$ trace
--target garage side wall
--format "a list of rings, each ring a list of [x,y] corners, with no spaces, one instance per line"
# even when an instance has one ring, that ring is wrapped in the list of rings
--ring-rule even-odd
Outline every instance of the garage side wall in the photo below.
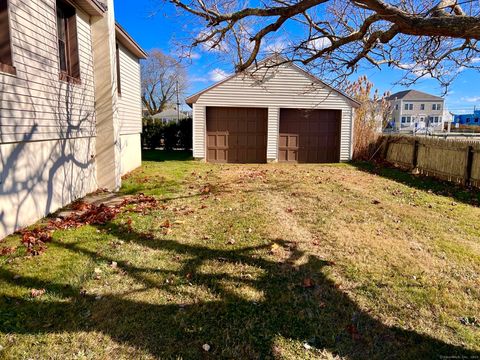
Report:
[[[202,105],[193,104],[193,154],[194,158],[199,159],[206,159],[206,107]]]
[[[268,69],[267,73],[259,71],[253,75],[249,74],[239,75],[213,87],[199,96],[193,107],[194,139],[194,157],[205,159],[205,141],[206,121],[205,110],[206,106],[225,107],[261,107],[268,108],[268,126],[269,132],[268,136],[267,159],[271,161],[278,159],[278,130],[279,112],[281,108],[318,109],[342,110],[341,129],[341,138],[340,161],[347,161],[351,159],[352,108],[349,102],[342,96],[321,84],[315,83],[307,76],[288,64]]]

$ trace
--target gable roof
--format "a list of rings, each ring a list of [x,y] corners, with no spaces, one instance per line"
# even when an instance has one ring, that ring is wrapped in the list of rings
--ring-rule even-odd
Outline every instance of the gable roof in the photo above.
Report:
[[[115,27],[115,32],[117,40],[134,55],[138,58],[141,59],[145,59],[147,58],[147,54],[123,28],[121,25],[116,22]]]
[[[277,62],[279,65],[284,64],[289,66],[304,76],[308,78],[313,82],[321,85],[329,89],[344,98],[352,106],[356,108],[360,107],[360,103],[340,90],[334,88],[307,71],[292,62],[277,54],[275,54],[261,60],[256,66],[252,65],[249,69],[256,67],[258,68],[262,65],[272,60]],[[203,94],[220,85],[242,74],[242,72],[238,72],[240,73],[235,73],[216,83],[188,97],[185,101],[188,105],[192,106],[193,103],[197,102],[198,98]]]
[[[444,99],[440,97],[428,94],[420,91],[414,90],[404,90],[406,91],[401,91],[391,95],[386,99],[389,100],[401,99],[405,100],[439,100],[443,101]]]

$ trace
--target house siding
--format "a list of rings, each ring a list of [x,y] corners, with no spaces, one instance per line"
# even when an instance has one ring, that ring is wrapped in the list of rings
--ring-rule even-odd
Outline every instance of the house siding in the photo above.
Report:
[[[199,158],[205,158],[205,107],[209,106],[228,107],[260,107],[269,108],[268,126],[269,130],[267,145],[267,159],[272,160],[277,159],[278,145],[278,125],[279,109],[284,108],[319,109],[327,109],[338,110],[342,111],[341,124],[341,139],[340,160],[345,161],[351,159],[351,106],[345,98],[327,87],[317,83],[313,83],[312,80],[288,64],[284,64],[265,71],[259,71],[254,75],[243,74],[232,78],[212,88],[200,95],[193,106],[194,122],[194,157]],[[259,79],[264,79],[263,83],[259,84]]]
[[[77,26],[81,84],[75,84],[59,81],[59,74],[55,0],[9,0],[10,30],[13,65],[16,69],[16,75],[0,73],[0,238],[50,213],[97,188],[95,154],[96,138],[95,103],[91,28],[89,15],[77,9]]]
[[[120,75],[120,79],[121,95],[119,95],[119,107],[120,129],[120,134],[140,134],[142,130],[142,114],[141,95],[140,72],[140,64],[138,59],[119,43]]]
[[[119,44],[119,50],[120,82],[121,93],[118,97],[118,101],[120,128],[120,149],[121,167],[120,171],[121,175],[133,170],[141,165],[141,142],[142,122],[141,88],[140,79],[140,65],[139,60],[128,50],[123,45]]]
[[[193,104],[193,157],[200,159],[204,159],[206,156],[206,106],[197,104]]]
[[[9,6],[11,31],[13,64],[18,74],[14,76],[0,72],[0,144],[27,140],[50,140],[81,137],[95,137],[95,115],[92,46],[89,16],[77,9],[77,25],[81,80],[81,84],[70,84],[59,80],[58,51],[56,40],[55,0],[10,0]]]

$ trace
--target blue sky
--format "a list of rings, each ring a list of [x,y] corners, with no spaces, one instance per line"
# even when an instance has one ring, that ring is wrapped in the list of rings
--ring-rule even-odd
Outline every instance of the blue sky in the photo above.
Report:
[[[177,10],[170,4],[164,5],[162,0],[117,0],[115,5],[116,19],[134,38],[146,51],[157,48],[167,53],[174,54],[178,52],[177,44],[182,43],[187,44],[190,38],[190,30],[185,13],[177,14]],[[227,62],[216,53],[203,51],[200,48],[194,51],[192,59],[187,65],[189,77],[189,88],[186,95],[192,94],[210,85],[227,73],[231,73],[233,69],[232,64]],[[461,113],[470,112],[474,106],[480,107],[480,72],[473,70],[464,70],[450,88],[446,100],[449,110],[455,113]],[[403,86],[395,85],[403,76],[403,71],[386,68],[381,70],[375,69],[362,69],[352,76],[352,81],[361,75],[365,75],[373,82],[380,92],[388,91],[393,92],[404,90]],[[426,79],[417,83],[413,88],[436,95],[441,95],[442,89],[434,79]]]

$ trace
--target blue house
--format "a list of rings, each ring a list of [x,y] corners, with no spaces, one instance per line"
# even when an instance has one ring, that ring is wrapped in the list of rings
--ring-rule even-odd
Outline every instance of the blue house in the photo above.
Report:
[[[474,110],[473,114],[468,114],[454,115],[454,124],[469,125],[476,125],[480,126],[480,110]]]

